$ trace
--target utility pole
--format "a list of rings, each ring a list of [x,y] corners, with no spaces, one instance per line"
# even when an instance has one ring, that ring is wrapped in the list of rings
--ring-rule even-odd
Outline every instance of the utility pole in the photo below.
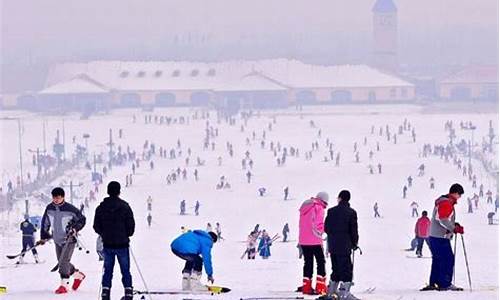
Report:
[[[17,118],[18,126],[18,130],[19,146],[19,150],[20,168],[21,179],[20,182],[21,191],[24,195],[23,177],[23,171],[22,156],[22,152],[21,133],[21,119],[19,118]]]
[[[37,173],[37,178],[41,177],[40,176],[41,171],[40,162],[40,152],[44,153],[47,151],[43,150],[41,152],[38,146],[36,150],[28,149],[28,151],[32,153],[36,153],[36,157]]]
[[[80,182],[78,185],[74,185],[72,180],[71,180],[69,185],[63,185],[63,187],[69,187],[70,189],[70,203],[73,204],[73,195],[74,197],[73,188],[76,187],[74,186],[79,187],[83,186],[83,183]]]
[[[113,158],[113,145],[114,145],[112,137],[112,129],[109,129],[109,140],[108,144],[109,148],[109,163],[110,169],[111,169]]]
[[[63,136],[62,141],[63,139],[62,145],[63,143],[63,160],[66,161],[65,140],[65,122],[63,118],[62,120],[62,128]]]

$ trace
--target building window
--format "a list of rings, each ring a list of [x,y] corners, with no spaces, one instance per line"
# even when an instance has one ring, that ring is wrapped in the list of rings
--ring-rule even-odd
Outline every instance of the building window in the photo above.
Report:
[[[401,91],[401,96],[404,98],[406,98],[408,93],[407,90],[407,88],[402,88]]]
[[[120,74],[121,79],[122,78],[124,78],[128,77],[129,73],[128,71],[122,71]]]
[[[162,71],[161,70],[157,70],[155,73],[155,77],[161,77],[162,75]]]
[[[193,70],[192,70],[190,74],[192,77],[196,77],[199,73],[199,70],[195,69]]]
[[[178,70],[174,70],[172,74],[172,77],[179,77],[180,75],[180,71]]]
[[[141,77],[141,78],[145,76],[145,72],[144,71],[140,71],[137,73],[137,77]]]
[[[390,96],[391,98],[395,98],[396,96],[396,89],[394,88],[393,87],[390,91]]]
[[[215,76],[216,72],[214,68],[212,68],[208,70],[207,75],[208,76],[212,77]]]

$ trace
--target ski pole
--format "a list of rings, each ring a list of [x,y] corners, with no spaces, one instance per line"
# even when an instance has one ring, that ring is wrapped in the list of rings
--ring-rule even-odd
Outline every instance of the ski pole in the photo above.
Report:
[[[457,234],[455,234],[454,239],[454,246],[453,255],[454,253],[453,258],[453,283],[455,286],[455,266],[456,258],[455,260],[456,255],[457,239]]]
[[[134,261],[136,267],[143,283],[146,290],[149,294],[149,290],[148,288],[145,280],[143,276],[141,271],[134,254],[132,250],[132,248],[130,248],[130,253]],[[149,296],[150,300],[152,300],[152,297],[150,293]]]
[[[465,245],[464,239],[462,233],[461,238],[463,248],[465,261],[467,270],[469,286],[470,287],[470,291],[472,292],[472,288],[470,272],[468,261]]]

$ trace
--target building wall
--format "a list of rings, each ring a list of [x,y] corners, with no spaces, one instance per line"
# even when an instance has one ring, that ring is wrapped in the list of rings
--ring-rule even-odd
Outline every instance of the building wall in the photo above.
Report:
[[[368,102],[370,99],[370,92],[375,92],[375,101],[383,101],[381,102],[393,101],[397,102],[402,101],[411,101],[415,99],[415,87],[385,87],[367,88],[361,87],[359,88],[324,88],[300,89],[292,90],[289,94],[290,103],[295,103],[295,100],[298,93],[305,90],[312,90],[315,94],[317,103],[328,103],[332,101],[332,93],[335,91],[346,91],[350,92],[352,98],[351,102]],[[406,96],[404,95],[403,90],[406,89]]]
[[[15,108],[17,105],[17,97],[21,95],[17,94],[3,94],[2,97],[2,107],[7,109],[10,108]]]
[[[454,83],[456,84],[450,83],[441,83],[439,86],[439,95],[441,99],[458,100],[469,100],[467,99],[452,99],[456,97],[452,96],[454,90],[459,89],[468,89],[470,92],[470,99],[476,99],[487,98],[488,90],[496,90],[498,95],[498,83]]]

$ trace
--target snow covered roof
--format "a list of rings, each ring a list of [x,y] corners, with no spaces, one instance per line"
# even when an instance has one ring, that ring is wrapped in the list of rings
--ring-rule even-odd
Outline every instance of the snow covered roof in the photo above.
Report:
[[[46,88],[39,92],[39,94],[101,94],[108,93],[109,89],[99,82],[91,78],[85,74],[80,74],[70,79],[54,84]]]
[[[481,65],[479,66],[470,66],[463,69],[441,80],[441,83],[451,84],[468,83],[499,83],[499,71],[498,66],[488,65]]]
[[[176,61],[94,61],[86,63],[73,63],[57,64],[50,70],[46,83],[47,87],[74,77],[79,74],[86,74],[93,79],[112,89],[130,91],[153,90],[157,91],[168,90],[222,90],[233,91],[237,89],[269,90],[280,89],[284,87],[297,88],[308,88],[323,87],[327,88],[344,87],[391,87],[414,86],[408,82],[365,65],[347,65],[325,66],[306,64],[296,60],[278,59],[253,61],[231,61],[211,63]],[[249,74],[259,74],[252,77],[248,77]]]

